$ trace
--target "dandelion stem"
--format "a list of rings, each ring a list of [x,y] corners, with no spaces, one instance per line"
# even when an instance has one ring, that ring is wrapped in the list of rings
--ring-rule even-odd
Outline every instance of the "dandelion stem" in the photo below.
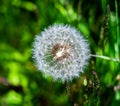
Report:
[[[66,89],[68,98],[71,104],[73,104],[73,106],[78,106],[78,104],[74,101],[72,99],[71,89],[70,84],[69,82],[66,82]]]
[[[120,62],[120,60],[117,58],[111,58],[107,56],[99,55],[90,54],[91,57],[95,57],[104,59],[116,62]]]
[[[66,82],[66,90],[68,98],[71,99],[71,95],[69,82]]]

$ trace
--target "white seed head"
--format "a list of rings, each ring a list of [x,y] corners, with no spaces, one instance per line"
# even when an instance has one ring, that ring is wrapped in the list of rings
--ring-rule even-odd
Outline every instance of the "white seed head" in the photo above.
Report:
[[[46,75],[52,76],[54,80],[58,80],[59,79],[63,82],[72,80],[75,77],[79,77],[79,74],[84,71],[84,69],[87,64],[90,57],[90,51],[88,43],[83,37],[81,33],[76,29],[67,25],[55,25],[48,27],[49,28],[41,32],[41,34],[36,36],[33,46],[33,57],[36,63],[37,68]]]

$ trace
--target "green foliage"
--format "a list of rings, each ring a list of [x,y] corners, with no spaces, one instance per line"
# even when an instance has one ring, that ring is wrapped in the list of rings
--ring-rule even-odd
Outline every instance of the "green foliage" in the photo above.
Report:
[[[119,106],[120,102],[120,63],[103,59],[97,58],[91,58],[90,64],[86,69],[85,73],[81,74],[80,78],[76,79],[70,83],[72,100],[69,102],[68,98],[66,94],[66,89],[65,85],[59,82],[53,82],[51,78],[45,76],[38,72],[32,59],[32,43],[36,34],[40,33],[44,28],[52,24],[57,23],[62,23],[69,24],[79,29],[89,41],[91,49],[91,54],[96,54],[108,56],[108,57],[120,59],[120,30],[119,23],[120,17],[118,13],[120,13],[120,4],[119,0],[56,0],[1,0],[0,7],[0,106],[69,106],[75,102],[76,102],[81,106]]]

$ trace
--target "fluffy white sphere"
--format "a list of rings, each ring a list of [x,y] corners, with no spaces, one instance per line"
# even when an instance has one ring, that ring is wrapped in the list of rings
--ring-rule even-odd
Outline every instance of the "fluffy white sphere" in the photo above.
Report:
[[[81,33],[76,29],[67,25],[55,25],[48,27],[48,28],[41,32],[41,34],[36,36],[35,39],[33,46],[33,57],[36,63],[36,65],[38,69],[39,70],[46,75],[52,76],[54,80],[58,80],[59,79],[63,82],[72,80],[75,77],[79,77],[79,75],[84,69],[87,64],[90,57],[90,51],[88,43],[83,37]]]

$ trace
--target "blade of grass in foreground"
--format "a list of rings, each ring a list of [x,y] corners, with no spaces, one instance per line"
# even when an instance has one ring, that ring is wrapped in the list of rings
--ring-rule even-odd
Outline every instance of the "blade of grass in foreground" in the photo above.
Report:
[[[120,53],[119,49],[120,43],[120,39],[119,28],[119,24],[118,11],[118,5],[116,0],[115,0],[115,4],[116,16],[116,39],[117,41],[115,46],[116,58],[119,58],[119,53]]]

